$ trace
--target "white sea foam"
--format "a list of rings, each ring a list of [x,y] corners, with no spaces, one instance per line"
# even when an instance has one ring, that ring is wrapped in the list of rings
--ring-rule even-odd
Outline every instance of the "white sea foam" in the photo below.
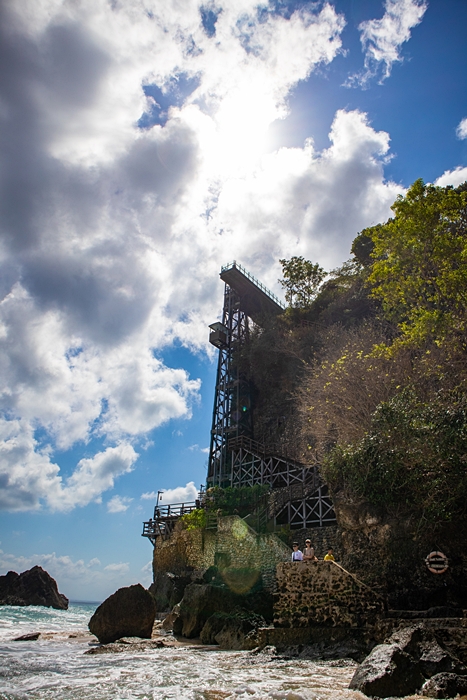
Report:
[[[126,651],[122,653],[86,655],[90,642],[81,634],[86,632],[88,621],[95,606],[71,605],[69,611],[54,611],[43,608],[0,608],[0,700],[280,700],[361,700],[364,696],[347,688],[355,667],[348,663],[317,663],[301,659],[285,659],[272,655],[233,651],[210,650],[194,646]],[[12,642],[13,637],[34,631],[55,632],[54,638],[27,642]]]

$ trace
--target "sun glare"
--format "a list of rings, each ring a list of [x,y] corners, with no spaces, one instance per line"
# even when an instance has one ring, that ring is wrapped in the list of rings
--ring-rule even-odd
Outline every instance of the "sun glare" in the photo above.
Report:
[[[223,100],[214,118],[215,128],[206,156],[214,170],[220,174],[229,175],[237,174],[247,169],[251,169],[266,151],[268,144],[268,129],[271,123],[280,116],[280,112],[272,96],[267,94],[255,84],[251,84],[244,87],[233,90]]]

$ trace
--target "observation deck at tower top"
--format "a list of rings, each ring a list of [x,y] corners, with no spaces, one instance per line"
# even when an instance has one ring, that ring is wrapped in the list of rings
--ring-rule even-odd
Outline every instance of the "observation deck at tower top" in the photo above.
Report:
[[[240,308],[255,322],[259,322],[262,315],[278,315],[284,311],[285,305],[269,290],[258,280],[237,262],[234,261],[221,268],[220,276],[222,280],[238,294],[240,298]]]

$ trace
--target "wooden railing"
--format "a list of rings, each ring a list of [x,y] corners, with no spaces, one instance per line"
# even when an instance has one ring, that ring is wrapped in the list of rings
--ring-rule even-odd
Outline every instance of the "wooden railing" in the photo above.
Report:
[[[148,521],[144,522],[142,536],[146,537],[155,545],[157,538],[167,539],[173,531],[176,521],[182,516],[191,512],[196,509],[201,507],[201,502],[197,500],[193,502],[180,503],[163,505],[159,504],[154,507],[154,517]]]

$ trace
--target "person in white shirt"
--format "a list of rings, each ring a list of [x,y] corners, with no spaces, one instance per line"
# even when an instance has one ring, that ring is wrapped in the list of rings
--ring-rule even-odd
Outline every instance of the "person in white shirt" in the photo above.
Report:
[[[292,561],[302,561],[303,559],[303,554],[298,548],[298,544],[299,543],[295,542],[293,544]]]

